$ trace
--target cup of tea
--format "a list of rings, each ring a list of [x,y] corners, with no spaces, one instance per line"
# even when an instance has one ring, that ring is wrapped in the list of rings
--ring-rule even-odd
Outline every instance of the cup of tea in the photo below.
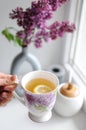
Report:
[[[34,71],[30,72],[23,76],[23,77],[21,81],[21,85],[24,91],[24,102],[28,108],[28,114],[31,120],[32,119],[33,121],[40,122],[47,121],[51,118],[52,114],[52,110],[54,106],[56,100],[56,96],[59,83],[59,81],[57,77],[58,76],[56,76],[52,73],[47,71],[37,70],[39,71]]]

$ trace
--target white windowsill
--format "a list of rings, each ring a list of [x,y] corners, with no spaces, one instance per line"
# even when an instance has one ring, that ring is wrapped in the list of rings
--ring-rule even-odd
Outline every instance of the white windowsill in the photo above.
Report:
[[[85,130],[86,128],[86,115],[82,110],[76,115],[72,117],[67,118],[63,117],[62,117],[58,115],[53,111],[53,113],[52,118],[48,121],[43,123],[39,123],[33,122],[33,121],[29,119],[28,115],[28,111],[26,107],[21,104],[18,100],[14,98],[8,105],[4,107],[0,107],[0,130]]]

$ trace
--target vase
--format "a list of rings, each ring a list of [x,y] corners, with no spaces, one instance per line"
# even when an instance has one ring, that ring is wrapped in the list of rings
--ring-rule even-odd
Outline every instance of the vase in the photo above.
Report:
[[[28,47],[27,46],[23,46],[22,49],[21,53],[18,54],[14,59],[11,66],[11,74],[17,74],[15,75],[19,76],[21,72],[20,73],[21,66],[22,68],[23,63],[27,61],[28,64],[31,65],[32,69],[35,70],[41,70],[41,65],[39,61],[36,57],[37,56],[35,56],[29,52]],[[16,90],[17,94],[21,96],[23,95],[23,90],[22,90],[20,85],[19,85]],[[22,79],[23,74],[22,76],[20,76]]]

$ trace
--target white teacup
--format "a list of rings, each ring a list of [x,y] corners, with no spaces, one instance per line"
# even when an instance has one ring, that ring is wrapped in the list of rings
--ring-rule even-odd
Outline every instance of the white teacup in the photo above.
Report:
[[[64,96],[61,92],[61,88],[65,85],[69,83],[64,83],[62,84],[58,87],[57,94],[57,96],[54,108],[57,114],[58,114],[65,117],[69,117],[74,115],[78,113],[82,107],[83,103],[83,96],[82,92],[78,86],[74,84],[72,85],[77,86],[75,87],[79,90],[79,94],[77,91],[76,94],[78,96],[72,97]],[[72,88],[67,88],[70,89]],[[66,90],[69,91],[71,90]]]
[[[24,101],[26,105],[28,108],[29,112],[29,116],[33,121],[40,122],[46,121],[50,119],[52,115],[52,110],[54,106],[56,99],[56,95],[59,82],[57,77],[52,73],[47,71],[37,70],[39,71],[34,71],[30,72],[23,77],[21,83],[22,87],[24,91],[24,99],[25,99]],[[26,87],[29,82],[34,79],[38,79],[36,78],[40,78],[48,80],[54,84],[55,88],[49,92],[43,93],[35,93],[28,90],[27,89]],[[19,100],[22,101],[21,98],[21,97],[17,99],[21,99]],[[44,83],[45,82],[41,83],[44,84]]]

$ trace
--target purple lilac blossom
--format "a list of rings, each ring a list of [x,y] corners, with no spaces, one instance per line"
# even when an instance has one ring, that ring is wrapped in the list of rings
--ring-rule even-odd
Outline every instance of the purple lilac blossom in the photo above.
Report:
[[[51,5],[53,11],[56,11],[58,7],[59,7],[63,4],[69,0],[48,0],[50,5]]]
[[[16,33],[16,37],[18,37],[22,40],[23,44],[27,46],[29,44],[33,42],[36,48],[42,47],[42,44],[43,40],[48,43],[49,39],[54,40],[58,38],[59,37],[63,37],[66,32],[71,33],[75,30],[75,25],[73,24],[69,24],[69,22],[68,21],[60,22],[58,20],[53,23],[50,25],[49,26],[47,21],[53,18],[53,12],[57,10],[61,5],[68,1],[69,0],[37,0],[39,1],[34,1],[31,3],[31,7],[29,7],[24,10],[20,7],[18,7],[14,10],[11,11],[13,12],[9,14],[11,19],[16,19],[18,26],[22,27],[23,28]]]
[[[36,48],[42,47],[42,42],[41,38],[36,38],[35,40],[35,44]]]

